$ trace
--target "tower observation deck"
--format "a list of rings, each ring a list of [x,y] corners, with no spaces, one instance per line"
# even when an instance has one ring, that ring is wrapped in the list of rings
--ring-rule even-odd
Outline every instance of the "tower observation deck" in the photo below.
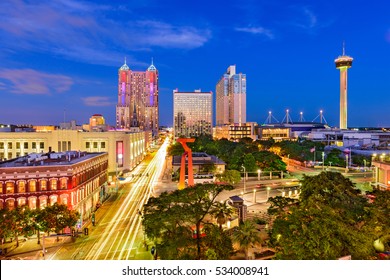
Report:
[[[347,70],[352,67],[352,64],[353,58],[349,56],[345,55],[345,49],[343,46],[343,54],[336,59],[335,58],[335,62],[336,68],[340,70],[340,125],[339,129],[347,129]]]

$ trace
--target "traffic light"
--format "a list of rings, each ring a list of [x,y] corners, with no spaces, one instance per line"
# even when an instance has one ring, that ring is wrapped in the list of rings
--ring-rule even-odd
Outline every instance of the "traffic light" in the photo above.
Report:
[[[155,251],[155,247],[154,245],[151,249],[151,254],[154,255]]]
[[[84,235],[88,235],[89,231],[89,229],[88,228],[84,228]]]

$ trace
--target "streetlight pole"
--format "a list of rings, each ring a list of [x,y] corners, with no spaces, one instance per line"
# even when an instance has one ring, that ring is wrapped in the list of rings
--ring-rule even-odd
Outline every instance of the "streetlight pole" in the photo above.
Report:
[[[322,169],[324,172],[324,154],[326,153],[322,152]]]
[[[244,193],[245,195],[246,187],[246,169],[244,165],[242,165],[242,167],[244,170]]]
[[[346,172],[348,172],[348,154],[344,155],[346,156]]]
[[[260,177],[261,171],[262,170],[258,169],[258,181],[260,181]]]
[[[267,202],[269,198],[269,192],[270,194],[271,187],[267,187]]]

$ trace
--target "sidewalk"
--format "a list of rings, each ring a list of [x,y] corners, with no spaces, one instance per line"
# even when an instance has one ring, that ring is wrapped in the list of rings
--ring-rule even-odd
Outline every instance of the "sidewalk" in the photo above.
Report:
[[[3,244],[4,253],[7,252],[7,253],[0,256],[0,259],[24,259],[35,260],[44,259],[42,239],[43,236],[41,234],[41,244],[38,244],[38,240],[36,236],[28,238],[23,237],[19,238],[19,245],[17,248],[15,240]],[[65,243],[72,242],[72,237],[68,236],[58,236],[59,241],[57,241],[57,235],[45,236],[45,251],[52,251],[61,246]]]

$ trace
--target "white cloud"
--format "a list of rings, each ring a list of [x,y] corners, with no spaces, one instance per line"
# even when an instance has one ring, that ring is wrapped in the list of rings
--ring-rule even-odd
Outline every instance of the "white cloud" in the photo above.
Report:
[[[236,31],[250,33],[256,35],[264,35],[270,39],[273,39],[274,37],[274,35],[271,30],[261,27],[242,27],[238,28],[235,28]]]
[[[109,98],[110,97],[98,96],[93,96],[89,97],[81,98],[86,106],[97,107],[111,106],[115,105],[115,103],[110,101]]]
[[[138,65],[137,60],[129,56],[129,52],[149,49],[155,47],[181,49],[191,49],[203,46],[211,37],[211,30],[198,28],[190,26],[175,25],[155,20],[140,20],[133,16],[131,21],[124,22],[119,20],[122,16],[110,18],[110,13],[127,13],[122,9],[116,10],[112,7],[86,2],[67,0],[26,1],[22,0],[11,0],[9,1],[0,1],[0,39],[4,49],[32,51],[57,55],[70,59],[95,64],[111,65],[117,63],[126,54],[130,63]]]
[[[0,69],[0,77],[4,82],[0,83],[2,85],[0,88],[16,94],[46,95],[49,95],[55,93],[60,93],[68,91],[74,83],[73,79],[68,76],[57,74],[51,74],[30,69]]]

